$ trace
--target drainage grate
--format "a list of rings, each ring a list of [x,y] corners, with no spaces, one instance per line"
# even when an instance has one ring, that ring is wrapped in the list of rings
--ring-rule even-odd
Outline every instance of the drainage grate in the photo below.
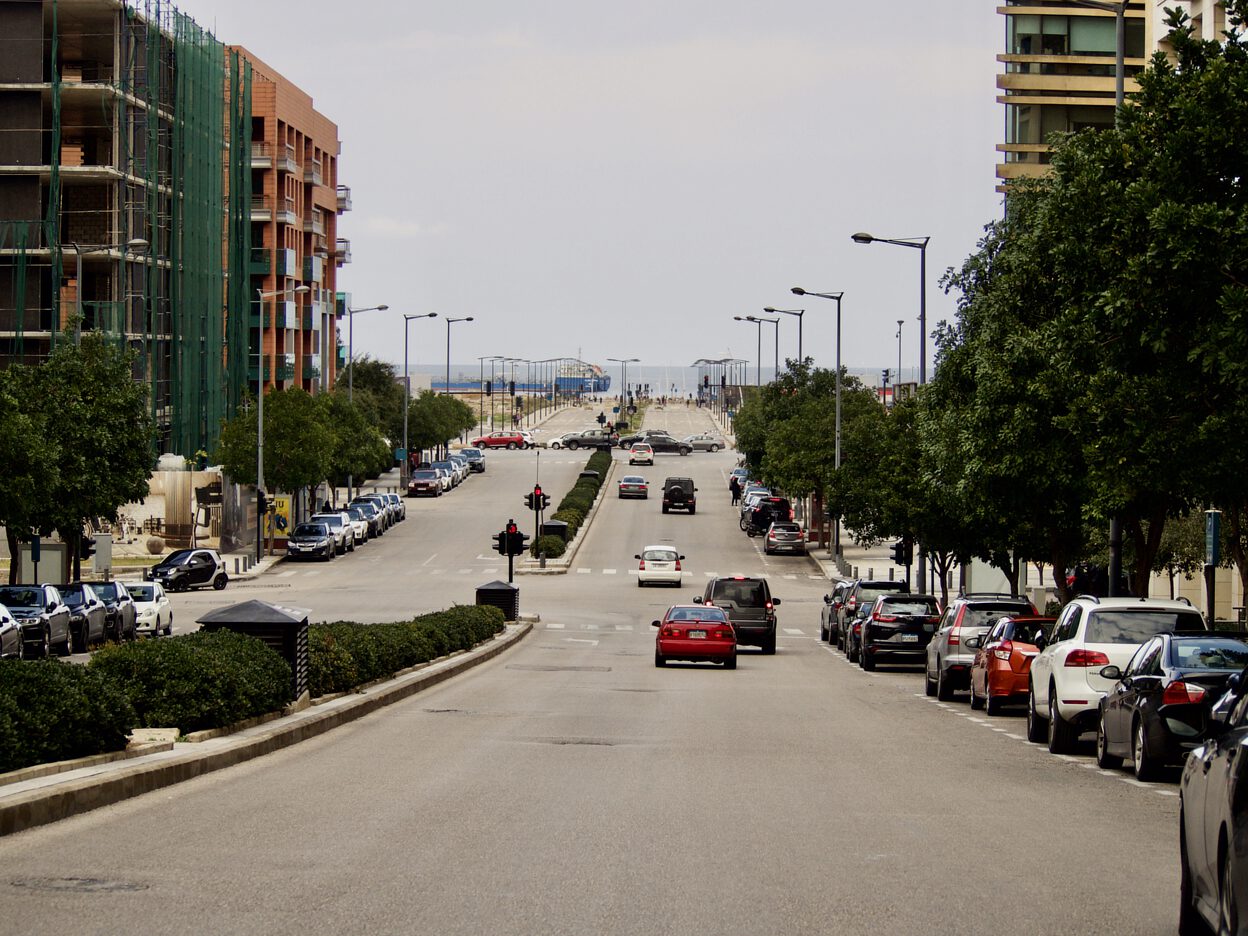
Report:
[[[611,667],[597,666],[571,666],[549,665],[525,665],[515,664],[506,666],[506,669],[535,672],[611,672]]]
[[[17,879],[10,882],[12,886],[41,891],[85,893],[135,892],[149,889],[149,885],[135,882],[115,881],[86,877],[82,878],[39,878]]]

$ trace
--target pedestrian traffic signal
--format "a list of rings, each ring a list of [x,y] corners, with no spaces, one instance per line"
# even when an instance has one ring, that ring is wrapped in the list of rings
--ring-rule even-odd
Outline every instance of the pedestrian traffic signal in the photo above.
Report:
[[[485,381],[485,389],[484,391],[486,396],[492,396],[492,381]]]
[[[704,375],[703,384],[704,388],[709,388],[710,379],[709,375]]]
[[[537,509],[544,510],[550,505],[550,496],[543,493],[539,493],[540,500]]]
[[[495,551],[502,555],[507,555],[508,544],[507,537],[508,535],[506,529],[493,536]]]
[[[726,373],[725,375],[721,375],[721,388],[726,388]]]

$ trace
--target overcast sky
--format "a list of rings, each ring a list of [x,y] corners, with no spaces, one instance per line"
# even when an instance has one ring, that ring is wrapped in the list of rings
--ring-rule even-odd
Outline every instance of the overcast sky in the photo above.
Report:
[[[352,241],[353,262],[340,271],[339,285],[359,306],[388,303],[391,311],[357,316],[354,350],[402,364],[403,312],[476,317],[453,327],[452,361],[460,365],[481,356],[639,358],[647,365],[683,366],[700,357],[756,358],[756,326],[732,320],[768,307],[805,307],[804,351],[824,367],[835,362],[835,303],[790,296],[789,287],[844,292],[843,359],[851,367],[897,366],[897,319],[903,319],[903,366],[910,371],[918,361],[919,251],[850,242],[855,230],[886,237],[928,235],[928,331],[954,310],[937,280],[973,250],[985,224],[1001,213],[993,172],[1004,123],[994,84],[1005,23],[992,2],[776,0],[766,4],[731,0],[473,0],[433,3],[422,0],[182,0],[178,6],[225,42],[244,45],[311,94],[318,109],[338,124],[342,143],[339,180],[352,188],[355,209],[340,218],[338,234]],[[434,320],[411,324],[412,364],[432,365],[445,357],[446,325]],[[780,356],[797,356],[797,318],[782,317]],[[763,326],[764,361],[771,359],[772,327]]]

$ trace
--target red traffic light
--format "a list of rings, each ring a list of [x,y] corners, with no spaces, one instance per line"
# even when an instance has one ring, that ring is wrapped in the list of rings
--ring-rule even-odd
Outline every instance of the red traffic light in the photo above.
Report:
[[[535,497],[540,498],[542,495],[542,490],[540,485],[535,485],[533,493]]]
[[[515,523],[509,523],[506,530],[507,534],[514,534],[519,529]]]

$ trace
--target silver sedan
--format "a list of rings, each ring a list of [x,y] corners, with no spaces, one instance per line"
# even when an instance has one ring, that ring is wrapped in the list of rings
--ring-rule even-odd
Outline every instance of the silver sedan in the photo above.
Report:
[[[696,434],[685,437],[682,441],[692,446],[694,451],[703,451],[716,452],[727,447],[726,443],[724,439],[711,434]]]

